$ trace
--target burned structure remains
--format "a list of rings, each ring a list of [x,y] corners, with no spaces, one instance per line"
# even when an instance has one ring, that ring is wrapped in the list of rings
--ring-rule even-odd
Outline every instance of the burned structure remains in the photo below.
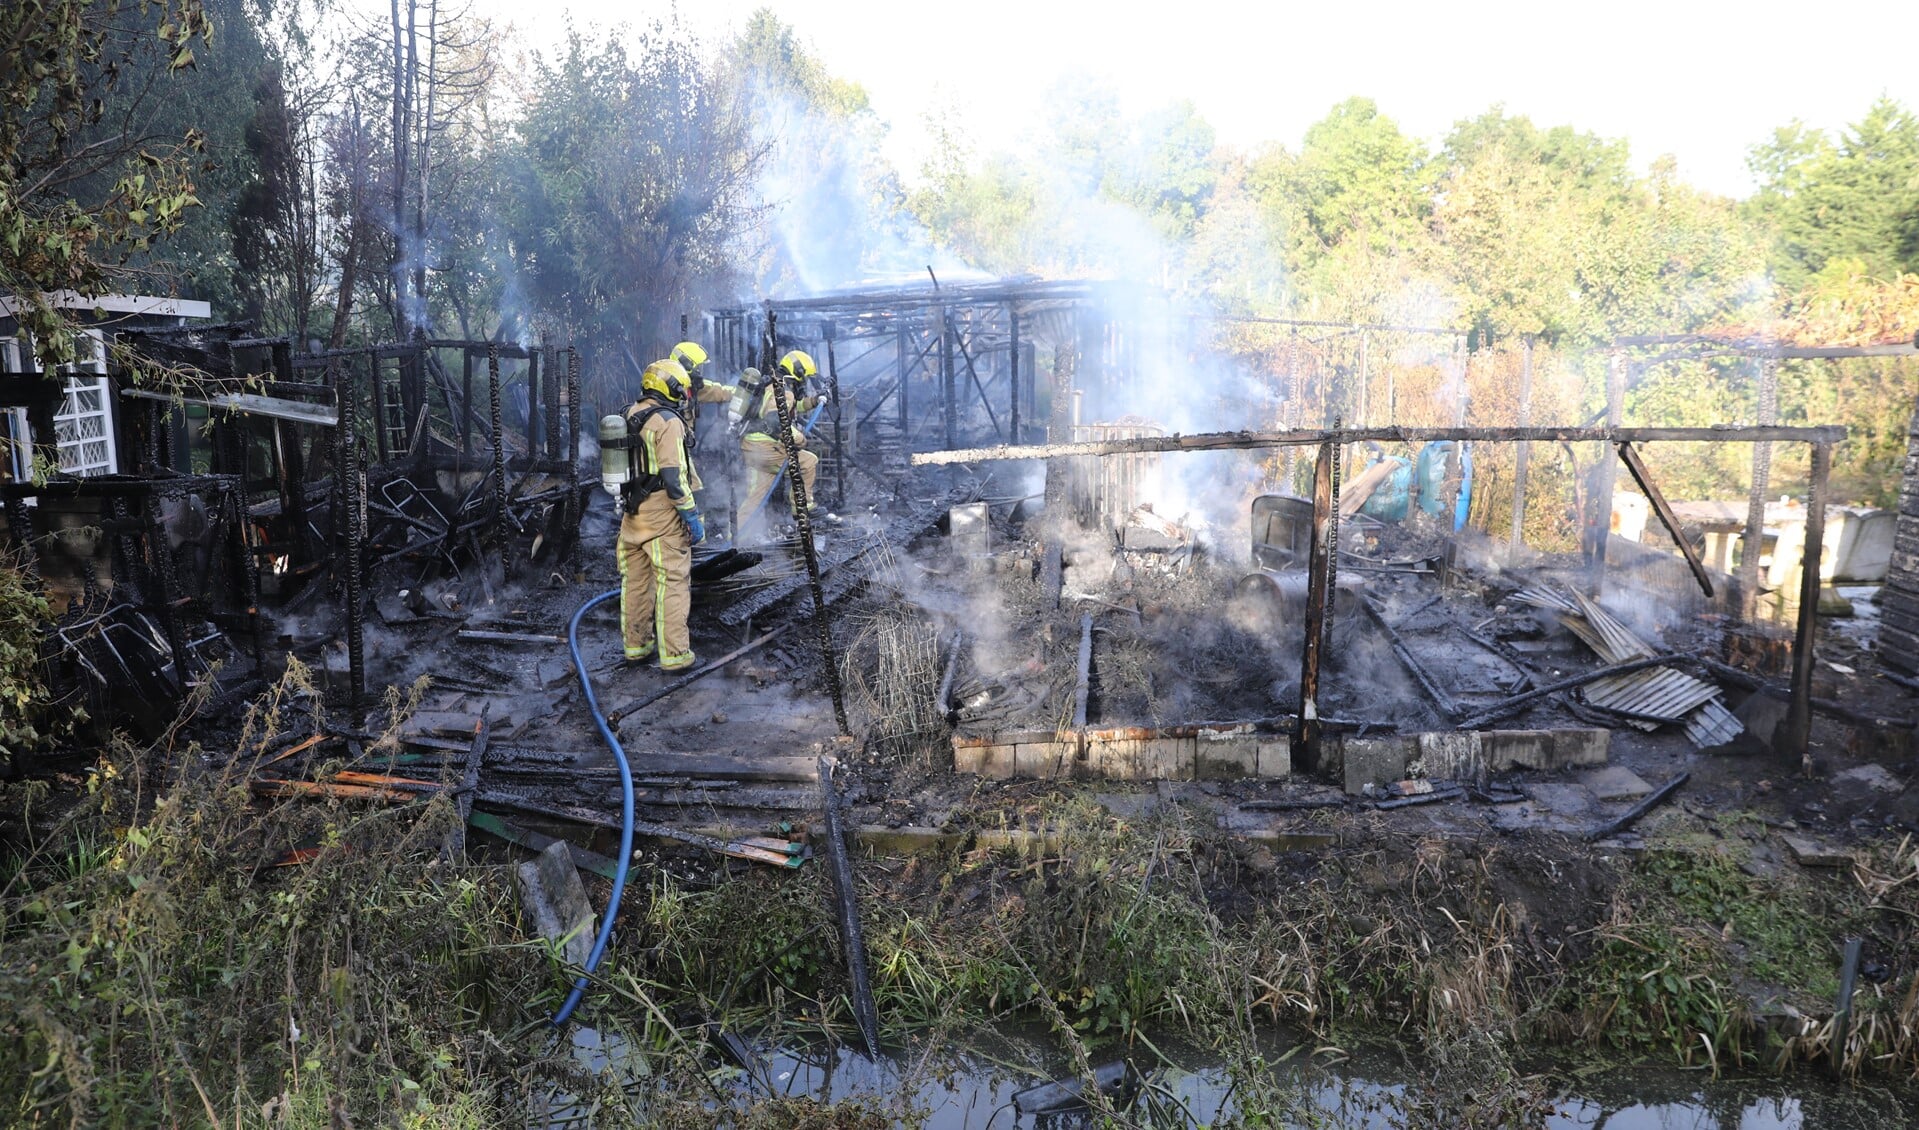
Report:
[[[130,705],[121,688],[139,688],[132,704],[151,721],[171,716],[195,690],[232,701],[276,674],[288,655],[303,656],[340,677],[331,686],[350,705],[366,697],[368,585],[375,577],[396,577],[414,609],[441,613],[484,598],[527,568],[576,568],[584,480],[579,469],[579,363],[573,349],[496,342],[427,340],[305,354],[289,340],[252,337],[240,326],[116,324],[101,337],[91,371],[60,380],[36,370],[30,350],[11,342],[1,404],[11,411],[13,464],[4,487],[7,542],[61,611],[49,656],[55,687],[109,715]],[[88,438],[107,453],[96,461],[75,460]]]
[[[1265,320],[1278,347],[1218,357],[1218,334],[1246,325],[1177,311],[1164,294],[1117,284],[1014,279],[880,288],[718,310],[685,331],[712,354],[706,379],[732,382],[791,348],[813,353],[830,398],[808,436],[834,525],[772,528],[764,544],[744,545],[734,457],[711,419],[697,456],[723,533],[695,554],[694,634],[712,660],[662,684],[602,687],[603,714],[640,767],[639,819],[669,830],[688,805],[748,822],[806,810],[819,776],[810,755],[769,747],[760,719],[779,718],[779,745],[816,745],[883,774],[889,757],[931,758],[933,768],[1000,777],[1323,779],[1356,794],[1435,780],[1485,792],[1503,773],[1599,764],[1617,742],[1664,730],[1702,751],[1758,744],[1802,763],[1814,721],[1817,612],[1839,550],[1827,526],[1830,455],[1845,429],[1776,423],[1775,362],[1847,352],[1693,336],[1620,339],[1606,351],[1606,409],[1583,424],[1532,421],[1533,342],[1513,342],[1518,408],[1509,423],[1467,423],[1462,396],[1413,425],[1394,372],[1411,357],[1465,389],[1469,340],[1452,329]],[[197,687],[236,698],[298,657],[325,672],[328,692],[351,706],[423,672],[434,684],[404,739],[423,757],[470,761],[463,797],[487,811],[608,826],[605,762],[567,685],[563,627],[585,584],[609,576],[612,523],[580,432],[631,384],[623,367],[591,381],[569,346],[429,339],[312,353],[229,326],[129,327],[99,375],[111,412],[114,466],[56,472],[63,390],[11,354],[5,392],[35,450],[5,487],[8,539],[64,609],[47,656],[69,693],[139,685],[142,701],[176,707]],[[1627,423],[1624,390],[1651,365],[1730,352],[1751,359],[1758,382],[1757,422],[1701,428]],[[1529,454],[1544,447],[1598,451],[1575,503],[1578,549],[1546,554],[1526,546]],[[1746,507],[1667,497],[1657,469],[1668,444],[1749,447],[1753,487]],[[356,724],[324,730],[260,784],[272,792],[334,786],[300,779],[303,763],[364,740]],[[1773,482],[1769,453],[1787,443],[1809,452],[1804,485]],[[1358,342],[1352,365],[1313,360],[1315,342]],[[1509,479],[1484,471],[1493,450],[1511,451]],[[1777,490],[1802,494],[1791,515],[1768,511]],[[415,796],[427,782],[353,784]]]

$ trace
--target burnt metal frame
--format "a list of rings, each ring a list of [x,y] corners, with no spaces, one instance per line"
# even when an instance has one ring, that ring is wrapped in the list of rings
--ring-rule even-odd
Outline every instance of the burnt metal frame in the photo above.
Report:
[[[1076,347],[1090,359],[1079,366],[1093,388],[1116,384],[1100,377],[1122,375],[1135,367],[1130,340],[1097,306],[1115,293],[1138,298],[1147,291],[1112,283],[1010,279],[984,283],[920,285],[835,293],[806,299],[768,301],[760,306],[712,310],[707,315],[710,352],[719,371],[732,374],[755,362],[768,325],[775,325],[778,348],[825,348],[834,380],[858,398],[856,429],[882,418],[898,429],[900,442],[909,453],[930,425],[938,420],[935,442],[953,448],[973,434],[986,434],[1005,442],[1020,442],[1038,415],[1033,322],[1046,317],[1069,318]]]

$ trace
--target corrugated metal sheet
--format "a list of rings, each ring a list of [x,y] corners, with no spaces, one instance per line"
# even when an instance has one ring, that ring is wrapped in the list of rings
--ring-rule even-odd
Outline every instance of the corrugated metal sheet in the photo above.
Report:
[[[1697,748],[1705,749],[1727,744],[1744,732],[1743,724],[1728,710],[1720,699],[1716,697],[1691,714],[1686,723],[1686,732],[1688,737]]]
[[[1737,737],[1744,728],[1724,705],[1719,687],[1676,669],[1656,667],[1605,678],[1584,687],[1582,697],[1593,705],[1646,718],[1627,720],[1627,724],[1649,732],[1660,723],[1650,720],[1684,721],[1688,737],[1698,749],[1725,744]],[[1657,652],[1608,611],[1579,592],[1565,594],[1537,586],[1514,594],[1517,601],[1556,612],[1563,624],[1611,665],[1655,656]]]

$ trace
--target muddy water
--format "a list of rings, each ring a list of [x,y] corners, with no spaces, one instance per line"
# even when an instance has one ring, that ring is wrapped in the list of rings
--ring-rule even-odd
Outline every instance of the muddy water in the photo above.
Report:
[[[1712,1080],[1701,1073],[1642,1068],[1614,1068],[1561,1076],[1542,1066],[1545,1107],[1525,1124],[1559,1130],[1855,1130],[1919,1125],[1919,1093],[1837,1085],[1812,1076]],[[889,1056],[877,1064],[846,1049],[773,1049],[739,1086],[743,1094],[808,1096],[836,1100],[861,1097],[896,1115],[899,1125],[939,1130],[1060,1130],[1085,1124],[1074,1116],[1019,1114],[1013,1096],[1047,1080],[1037,1064],[1062,1073],[1072,1070],[1038,1041],[1011,1037],[985,1044]],[[1386,1052],[1358,1054],[1332,1065],[1289,1064],[1278,1069],[1295,1104],[1291,1111],[1274,1112],[1280,1125],[1355,1128],[1449,1125],[1430,1105],[1434,1096],[1416,1064]],[[1202,1052],[1165,1049],[1181,1067],[1159,1069],[1150,1075],[1156,1089],[1128,1110],[1142,1125],[1209,1127],[1248,1111],[1223,1066]]]

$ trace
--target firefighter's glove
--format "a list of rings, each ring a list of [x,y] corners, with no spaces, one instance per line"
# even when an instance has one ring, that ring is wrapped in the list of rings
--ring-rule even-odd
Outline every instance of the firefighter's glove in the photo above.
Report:
[[[692,544],[697,545],[704,542],[706,533],[703,517],[697,508],[688,508],[679,512],[689,534]]]

